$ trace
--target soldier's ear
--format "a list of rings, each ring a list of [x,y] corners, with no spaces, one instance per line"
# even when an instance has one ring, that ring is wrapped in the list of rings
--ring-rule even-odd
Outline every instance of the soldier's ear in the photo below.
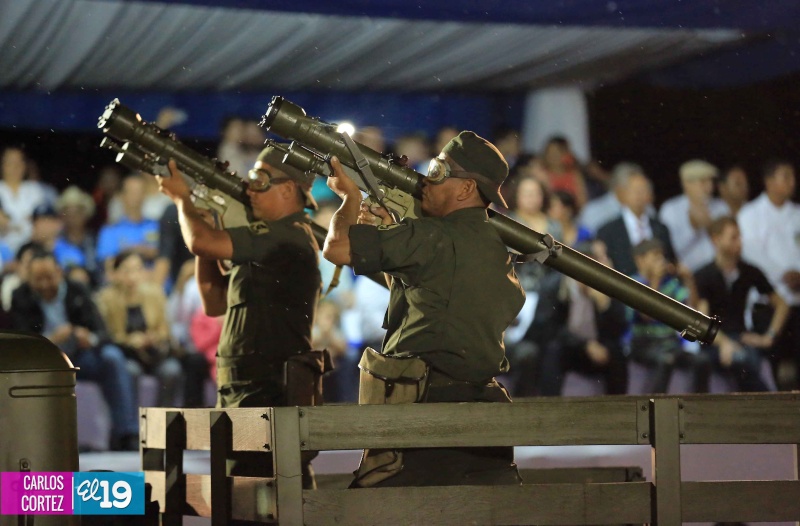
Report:
[[[471,179],[461,179],[462,183],[461,190],[457,197],[459,201],[462,201],[470,199],[478,192],[476,182]]]

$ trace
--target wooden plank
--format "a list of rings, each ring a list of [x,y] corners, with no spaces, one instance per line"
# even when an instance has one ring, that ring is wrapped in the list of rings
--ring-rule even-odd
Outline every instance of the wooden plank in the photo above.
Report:
[[[353,526],[387,524],[427,524],[448,525],[481,524],[526,525],[530,524],[557,525],[647,523],[651,521],[650,502],[651,483],[645,482],[630,483],[499,486],[415,487],[303,491],[305,525],[344,524]]]
[[[763,522],[796,521],[800,520],[800,481],[737,481],[715,482],[682,482],[682,517],[684,522]]]
[[[277,497],[278,521],[283,525],[303,525],[303,495],[300,444],[300,414],[305,415],[305,408],[289,407],[273,408],[272,422],[274,442],[273,449]]]
[[[596,400],[584,399],[577,401],[562,399],[559,403],[534,401],[526,403],[499,404],[461,403],[439,404],[416,404],[381,406],[336,406],[304,408],[309,419],[305,450],[335,450],[392,447],[430,447],[528,445],[637,444],[637,398],[618,399],[611,397]]]
[[[541,484],[585,483],[601,483],[636,482],[644,480],[642,467],[604,467],[568,468],[519,469],[524,485]],[[353,480],[353,473],[337,473],[335,474],[316,474],[316,481],[318,489],[346,489]]]
[[[186,422],[187,434],[187,449],[194,450],[210,450],[209,415],[211,411],[223,411],[227,413],[231,420],[233,431],[233,451],[264,451],[264,444],[271,444],[269,422],[261,416],[267,414],[267,408],[192,409],[146,408],[142,410],[145,415],[146,427],[142,430],[145,447],[164,449],[164,431],[166,424],[165,416],[167,411],[178,411],[182,413]]]
[[[165,483],[165,509],[162,524],[166,526],[180,526],[182,522],[182,512],[186,499],[185,487],[186,483],[183,471],[183,453],[186,446],[186,425],[182,414],[177,411],[168,411],[165,416],[166,423],[165,430],[165,448],[164,461]]]
[[[651,411],[652,419],[651,436],[653,440],[652,458],[653,462],[653,475],[655,483],[654,522],[657,526],[681,526],[681,495],[680,446],[679,399],[657,399],[652,402],[653,407]]]
[[[210,464],[212,486],[211,490],[212,502],[212,526],[225,526],[229,524],[232,518],[231,480],[227,473],[227,461],[232,450],[232,431],[231,420],[224,411],[211,411],[210,416],[210,437],[211,445]]]
[[[274,479],[268,478],[246,477],[232,477],[232,519],[260,522],[272,522],[276,512],[274,504]],[[186,474],[186,502],[182,511],[182,515],[189,516],[211,517],[212,510],[211,501],[211,475]],[[145,475],[145,481],[153,486],[153,499],[159,502],[161,512],[164,513],[164,472],[147,471]]]
[[[787,444],[800,443],[800,400],[796,397],[751,397],[729,396],[728,398],[702,399],[689,399],[684,401],[684,437],[681,443],[706,444],[757,444]]]

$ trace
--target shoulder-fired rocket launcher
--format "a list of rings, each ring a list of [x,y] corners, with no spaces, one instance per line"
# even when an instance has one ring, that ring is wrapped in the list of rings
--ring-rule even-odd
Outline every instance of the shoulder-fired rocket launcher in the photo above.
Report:
[[[646,286],[554,240],[550,236],[535,231],[500,213],[489,210],[489,221],[509,248],[524,255],[538,254],[545,256],[538,259],[548,266],[674,328],[686,340],[712,344],[719,329],[719,319],[705,315]],[[332,173],[327,161],[333,156],[337,157],[362,190],[367,190],[360,176],[365,161],[380,184],[381,197],[388,208],[402,216],[414,208],[412,202],[419,199],[423,175],[397,161],[397,157],[385,156],[363,145],[359,145],[361,166],[348,147],[342,134],[338,132],[335,125],[307,116],[303,109],[279,96],[272,99],[261,122],[261,126],[286,139],[296,141],[287,149],[284,162],[300,169],[327,176]]]

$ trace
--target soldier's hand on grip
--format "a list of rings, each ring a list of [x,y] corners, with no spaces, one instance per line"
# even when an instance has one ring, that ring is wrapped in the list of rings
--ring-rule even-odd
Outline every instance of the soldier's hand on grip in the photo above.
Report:
[[[377,204],[371,203],[368,198],[367,200],[361,202],[358,219],[358,224],[383,225],[390,225],[396,222],[385,208]]]
[[[167,178],[159,176],[155,176],[159,184],[159,190],[173,200],[185,199],[190,196],[191,190],[183,178],[181,173],[178,169],[174,160],[170,159],[168,165],[171,176]]]
[[[361,196],[361,192],[355,182],[346,175],[338,158],[334,156],[329,163],[334,173],[327,179],[327,186],[336,193],[340,198],[351,197],[356,197],[360,200]]]

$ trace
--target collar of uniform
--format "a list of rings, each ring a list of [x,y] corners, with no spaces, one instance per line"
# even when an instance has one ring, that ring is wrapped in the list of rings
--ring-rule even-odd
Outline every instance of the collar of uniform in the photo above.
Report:
[[[446,219],[471,220],[475,220],[488,221],[488,217],[486,209],[481,207],[471,207],[469,208],[465,208],[454,211],[445,216]]]
[[[300,222],[309,223],[311,222],[310,216],[304,211],[299,211],[283,217],[277,220],[270,222],[271,224],[292,223],[300,221]]]

